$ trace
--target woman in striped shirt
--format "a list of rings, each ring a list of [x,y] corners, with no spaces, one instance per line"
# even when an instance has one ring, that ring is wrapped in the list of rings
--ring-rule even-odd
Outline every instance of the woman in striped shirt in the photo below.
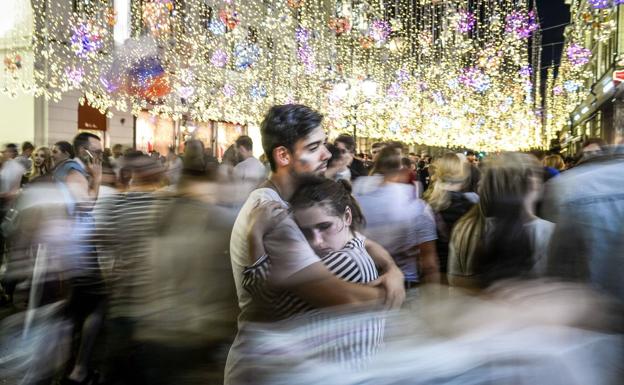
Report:
[[[356,283],[369,284],[379,277],[377,268],[369,252],[377,252],[377,245],[367,240],[356,230],[364,225],[364,218],[357,203],[350,193],[350,184],[345,181],[336,182],[325,178],[314,177],[303,182],[290,200],[291,210],[295,220],[313,249],[331,272],[343,280]],[[265,255],[260,235],[274,227],[288,213],[277,205],[258,208],[251,230],[250,240],[252,255],[259,256],[254,264],[243,271],[243,287],[257,300],[263,303],[283,319],[303,319],[302,315],[310,316],[305,321],[311,321],[309,331],[316,341],[314,349],[322,359],[342,362],[348,365],[358,367],[377,351],[383,340],[383,332],[384,320],[378,316],[359,318],[336,329],[336,325],[332,325],[332,332],[325,336],[317,331],[325,327],[332,318],[327,317],[329,313],[315,308],[290,292],[278,289],[270,285],[271,264],[270,256]]]

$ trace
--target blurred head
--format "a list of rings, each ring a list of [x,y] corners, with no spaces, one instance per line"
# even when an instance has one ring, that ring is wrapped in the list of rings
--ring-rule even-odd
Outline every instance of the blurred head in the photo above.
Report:
[[[75,156],[79,158],[82,162],[86,164],[91,163],[93,159],[97,159],[102,160],[103,156],[103,150],[102,143],[100,139],[97,135],[86,132],[79,133],[74,139],[73,145]]]
[[[185,141],[183,161],[183,170],[182,172],[184,181],[197,179],[201,180],[208,179],[215,179],[218,166],[215,161],[209,161],[210,159],[206,153],[202,142],[195,139]]]
[[[52,149],[52,156],[54,165],[58,165],[67,159],[73,159],[75,155],[72,145],[66,141],[60,141],[55,143]]]
[[[355,155],[355,151],[356,147],[355,141],[353,137],[345,134],[341,134],[341,135],[337,137],[334,143],[336,147],[338,147],[344,155],[346,157],[347,165],[351,165],[352,162]]]
[[[321,126],[322,115],[306,106],[290,104],[292,105],[277,105],[272,107],[266,115],[261,125],[262,143],[264,151],[268,158],[272,172],[287,172],[296,177],[304,177],[310,175],[322,175],[326,170],[330,155],[325,146],[326,136]]]
[[[247,159],[253,156],[253,144],[252,139],[248,136],[245,135],[238,137],[235,143],[237,155],[240,162],[241,161]]]
[[[16,145],[12,143],[8,143],[10,144],[6,144],[2,154],[3,154],[3,159],[5,160],[10,159],[14,159],[18,154],[18,152],[17,145]]]
[[[386,146],[378,153],[373,167],[372,174],[378,173],[383,175],[389,177],[399,174],[403,168],[401,150],[393,146]]]
[[[446,153],[441,157],[437,158],[430,167],[431,183],[424,196],[427,201],[434,210],[438,212],[447,208],[450,204],[449,191],[462,191],[468,182],[470,172],[468,163],[463,161],[454,153]]]
[[[328,162],[328,168],[333,168],[338,170],[342,170],[348,167],[353,158],[348,155],[349,154],[346,149],[343,149],[336,145],[330,144],[326,145],[331,157]]]
[[[149,156],[142,154],[137,154],[134,156],[126,157],[124,168],[128,169],[131,174],[131,180],[132,186],[148,186],[155,187],[161,184],[164,172],[164,168],[158,158]]]
[[[601,138],[588,138],[583,142],[581,150],[581,157],[586,159],[601,154],[603,150],[607,143]]]
[[[123,146],[120,144],[115,144],[112,148],[112,154],[115,159],[119,158],[119,157],[123,156]]]
[[[561,156],[557,154],[552,154],[554,155],[549,155],[544,158],[542,162],[542,164],[546,167],[548,167],[561,171],[565,169],[565,164],[562,157]]]
[[[543,172],[537,159],[530,155],[519,153],[507,153],[488,159],[482,174],[478,191],[480,198],[480,206],[485,217],[496,217],[507,215],[511,211],[518,213],[523,211],[524,207],[536,201],[540,191]]]
[[[478,159],[476,154],[474,151],[470,150],[469,149],[466,153],[466,158],[469,163],[473,164],[477,163]]]
[[[379,152],[386,146],[386,143],[381,142],[377,142],[372,144],[371,149],[372,160],[375,161]]]
[[[342,249],[353,236],[352,232],[364,225],[364,218],[360,208],[350,192],[350,184],[345,181],[335,181],[320,177],[307,177],[300,185],[290,200],[291,207],[296,221],[312,247],[320,257],[330,252]]]
[[[451,242],[459,258],[475,260],[475,274],[479,275],[482,284],[487,285],[498,279],[522,276],[528,274],[533,264],[532,247],[528,233],[524,225],[532,219],[532,210],[539,196],[543,172],[543,168],[534,156],[520,153],[505,153],[491,158],[485,162],[478,191],[480,199],[479,204],[472,209],[457,222],[452,233]]]
[[[411,170],[413,171],[416,170],[416,166],[413,162],[409,157],[403,157],[402,160],[402,165],[404,169]]]
[[[22,155],[25,157],[30,157],[35,148],[33,144],[31,142],[27,141],[24,141],[22,145]]]

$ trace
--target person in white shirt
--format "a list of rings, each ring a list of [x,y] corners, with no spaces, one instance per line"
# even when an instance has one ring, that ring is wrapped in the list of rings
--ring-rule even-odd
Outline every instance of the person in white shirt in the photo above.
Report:
[[[421,283],[439,283],[439,273],[437,260],[436,243],[437,236],[435,220],[431,208],[421,199],[416,198],[414,186],[401,182],[403,178],[401,149],[395,146],[386,146],[378,153],[373,171],[377,175],[367,178],[360,178],[355,182],[359,189],[354,188],[355,196],[359,203],[367,221],[367,225],[363,232],[368,237],[378,242],[390,253],[405,276],[405,288],[411,288]],[[362,182],[366,182],[366,186],[362,186]]]
[[[21,164],[17,158],[17,146],[14,144],[7,144],[2,153],[2,166],[0,169],[0,197],[3,201],[3,205],[8,205],[15,197],[19,191],[22,177],[26,170],[26,168]]]
[[[239,161],[234,168],[233,173],[235,180],[246,182],[258,183],[266,178],[266,169],[262,163],[258,159],[253,156],[253,144],[252,139],[248,136],[243,135],[238,138],[235,143],[235,148]]]

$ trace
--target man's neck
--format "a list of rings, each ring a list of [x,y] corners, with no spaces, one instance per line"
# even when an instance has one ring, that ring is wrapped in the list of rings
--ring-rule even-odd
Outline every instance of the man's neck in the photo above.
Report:
[[[270,175],[269,180],[274,186],[277,190],[283,200],[288,201],[292,196],[297,186],[295,179],[286,169],[281,171],[275,172]]]

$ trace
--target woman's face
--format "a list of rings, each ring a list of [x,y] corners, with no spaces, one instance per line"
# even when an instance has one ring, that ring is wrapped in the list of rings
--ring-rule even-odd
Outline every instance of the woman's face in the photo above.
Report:
[[[52,157],[55,165],[57,165],[63,161],[69,158],[69,155],[60,150],[57,146],[54,146],[52,150]]]
[[[44,163],[46,156],[44,151],[42,150],[40,150],[33,154],[33,158],[34,164],[36,167],[41,167]]]
[[[350,226],[352,219],[351,212],[348,207],[345,214],[341,216],[337,216],[332,213],[330,209],[323,205],[316,205],[311,207],[297,210],[294,211],[294,218],[311,246],[318,256],[324,256],[330,252],[342,249],[351,238]]]

